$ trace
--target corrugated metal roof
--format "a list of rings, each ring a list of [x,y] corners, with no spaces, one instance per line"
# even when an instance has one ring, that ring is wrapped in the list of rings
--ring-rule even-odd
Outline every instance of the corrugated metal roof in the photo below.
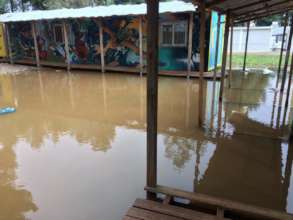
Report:
[[[85,17],[83,18],[98,17],[125,16],[128,15],[146,15],[146,3],[131,5],[115,5],[103,6],[89,7],[74,9],[68,9],[44,10],[38,10],[25,12],[21,12],[7,13],[0,16],[0,22],[6,22],[29,21],[38,20],[59,19],[74,18],[78,18]],[[167,13],[192,12],[196,10],[196,8],[193,4],[175,0],[170,2],[161,2],[159,9],[160,13]]]

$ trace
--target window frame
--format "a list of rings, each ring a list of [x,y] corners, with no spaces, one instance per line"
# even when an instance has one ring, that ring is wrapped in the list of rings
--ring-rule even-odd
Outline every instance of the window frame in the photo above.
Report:
[[[53,24],[53,34],[55,43],[60,43],[62,43],[60,44],[65,43],[64,34],[63,25],[61,24]],[[57,41],[56,36],[56,27],[60,27],[61,28],[61,32],[62,40],[61,42],[59,41]]]
[[[182,20],[178,21],[171,22],[171,21],[168,22],[164,22],[160,23],[160,46],[165,47],[187,47],[188,26],[188,24],[187,20]],[[184,31],[185,35],[184,38],[184,43],[180,44],[174,42],[175,40],[175,25],[177,25],[178,24],[184,24],[185,28]],[[167,44],[163,43],[163,26],[165,25],[171,25],[172,27],[172,42],[171,44]]]

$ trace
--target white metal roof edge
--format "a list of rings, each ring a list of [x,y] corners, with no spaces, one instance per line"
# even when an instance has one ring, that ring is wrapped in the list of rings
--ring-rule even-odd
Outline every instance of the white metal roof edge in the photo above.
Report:
[[[24,12],[20,12],[8,13],[0,15],[0,22],[10,22],[29,21],[44,20],[61,19],[80,18],[103,17],[119,16],[136,15],[146,15],[146,3],[141,4],[129,5],[115,5],[103,6],[89,7],[74,9],[67,9],[67,8],[51,10],[39,10]],[[191,3],[181,1],[176,0],[168,2],[160,2],[159,13],[169,13],[192,12],[196,11],[196,6]]]

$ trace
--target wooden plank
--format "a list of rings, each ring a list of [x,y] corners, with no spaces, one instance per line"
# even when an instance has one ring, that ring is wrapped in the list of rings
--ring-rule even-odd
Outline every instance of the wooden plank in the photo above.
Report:
[[[248,21],[247,24],[247,31],[246,36],[245,47],[244,56],[243,69],[241,70],[245,71],[246,69],[247,52],[248,46],[249,35],[250,27],[250,21]]]
[[[158,32],[159,24],[159,1],[147,0],[147,19],[148,23],[147,28],[147,186],[156,186],[157,182],[157,123],[158,101]],[[154,198],[156,195],[148,193],[148,198]]]
[[[138,208],[133,207],[129,209],[126,215],[127,216],[136,218],[146,220],[182,220],[182,218],[179,218],[162,214],[147,210],[143,209],[140,209]]]
[[[189,18],[189,23],[188,40],[188,61],[187,76],[188,80],[190,77],[192,61],[192,51],[193,35],[193,13],[190,13]]]
[[[214,73],[213,78],[214,82],[216,80],[217,68],[217,64],[219,49],[219,40],[220,34],[221,20],[221,16],[218,12],[217,30],[216,40],[216,47],[215,58]]]
[[[134,204],[133,206],[137,208],[139,208],[151,211],[158,213],[176,217],[187,220],[198,220],[202,219],[211,220],[220,220],[225,218],[220,218],[214,215],[204,213],[176,206],[162,204],[154,201],[139,199],[137,199]]]
[[[39,52],[37,40],[36,29],[35,21],[32,21],[31,24],[32,33],[34,41],[34,45],[35,53],[36,63],[38,68],[40,67],[40,63]]]
[[[227,13],[226,17],[225,26],[224,40],[223,51],[222,61],[221,72],[221,78],[220,89],[219,100],[222,101],[224,86],[224,79],[226,71],[226,65],[227,55],[228,41],[229,31],[230,17],[230,13]]]
[[[276,88],[278,87],[279,80],[281,68],[282,61],[283,57],[283,53],[285,40],[286,30],[288,23],[288,11],[285,15],[284,22],[283,34],[282,39],[281,47],[280,51],[280,55],[279,60],[277,73]]]
[[[227,199],[223,199],[203,194],[193,192],[189,192],[168,187],[164,186],[159,186],[154,187],[146,187],[145,190],[155,193],[161,193],[167,195],[171,195],[175,197],[187,199],[191,200],[191,201],[212,206],[216,208],[220,207],[235,214],[242,214],[253,217],[284,220],[293,220],[293,215],[265,208],[258,207],[242,203],[232,201]]]
[[[282,92],[284,91],[285,81],[286,81],[287,69],[289,61],[291,47],[292,43],[293,31],[293,15],[291,15],[290,31],[289,36],[287,48],[285,60],[283,71],[283,73],[281,85],[280,91]]]
[[[101,64],[101,68],[103,74],[105,71],[105,65],[104,50],[103,35],[103,27],[102,22],[99,18],[98,22],[99,30],[100,50]]]
[[[67,30],[66,21],[63,20],[62,23],[64,38],[65,51],[66,55],[67,70],[70,71],[70,53],[69,48],[68,35]]]
[[[140,70],[140,76],[144,75],[143,74],[144,69],[143,60],[143,19],[141,15],[139,18],[139,54]]]

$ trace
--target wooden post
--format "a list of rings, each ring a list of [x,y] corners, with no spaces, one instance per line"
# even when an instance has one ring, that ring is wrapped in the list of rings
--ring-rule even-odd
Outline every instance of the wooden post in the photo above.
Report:
[[[70,70],[70,53],[69,48],[68,35],[67,26],[64,20],[62,22],[64,37],[65,51],[66,55],[67,69],[69,72]]]
[[[227,50],[228,46],[229,28],[230,19],[230,15],[229,10],[226,16],[225,26],[224,41],[222,61],[221,72],[221,80],[220,89],[219,100],[222,101],[223,95],[224,85],[224,81],[226,69]]]
[[[158,99],[158,40],[159,18],[159,1],[147,0],[147,19],[148,23],[147,28],[147,186],[157,186],[157,121]],[[148,198],[154,198],[155,194],[147,193]]]
[[[285,84],[287,72],[287,70],[290,54],[291,46],[292,42],[293,28],[293,14],[291,17],[290,30],[288,42],[286,54],[284,66],[283,71],[281,86],[280,91],[283,92]]]
[[[229,57],[230,55],[229,62],[229,70],[228,83],[228,87],[231,88],[231,84],[232,70],[232,62],[233,46],[233,19],[231,19],[230,27],[231,25],[230,34],[230,48]]]
[[[14,64],[12,50],[11,46],[10,31],[10,25],[9,23],[5,24],[7,25],[6,33],[7,43],[9,55],[10,64]]]
[[[144,75],[143,74],[144,67],[143,64],[143,19],[141,15],[139,18],[139,53],[140,59],[139,57],[140,65],[140,76]]]
[[[103,34],[103,28],[102,21],[100,20],[98,20],[99,30],[100,47],[100,51],[101,63],[101,70],[103,74],[105,71],[105,66],[104,53],[104,49]]]
[[[214,66],[214,73],[213,78],[214,82],[216,80],[217,66],[218,57],[219,47],[219,40],[220,34],[221,20],[221,16],[218,12],[217,30],[216,41],[215,61]]]
[[[36,60],[36,64],[39,69],[40,65],[39,53],[37,40],[36,29],[35,21],[32,21],[31,24],[32,33],[34,41],[35,55]]]
[[[291,86],[292,77],[293,73],[293,52],[292,50],[291,58],[291,62],[289,75],[287,87],[287,92],[286,97],[285,106],[288,106],[290,94]]]
[[[248,21],[247,24],[247,31],[246,38],[245,47],[244,56],[243,71],[247,70],[246,69],[246,61],[247,55],[248,43],[249,37],[250,25],[250,21]]]
[[[205,4],[205,0],[200,0],[199,4],[200,20],[200,39],[199,43],[200,51],[200,56],[199,73],[200,77],[199,82],[199,101],[198,108],[199,106],[198,113],[198,126],[201,127],[202,125],[202,119],[203,91],[203,76],[205,69],[205,44],[206,18]]]
[[[284,24],[283,33],[281,46],[280,53],[279,62],[278,67],[277,74],[276,89],[278,86],[279,80],[281,68],[282,61],[283,55],[284,45],[286,33],[286,29],[288,24],[288,12],[287,12],[284,19]]]
[[[189,18],[189,28],[188,35],[189,33],[188,38],[188,63],[187,78],[190,79],[191,72],[192,58],[192,49],[193,33],[193,13],[190,13]]]

